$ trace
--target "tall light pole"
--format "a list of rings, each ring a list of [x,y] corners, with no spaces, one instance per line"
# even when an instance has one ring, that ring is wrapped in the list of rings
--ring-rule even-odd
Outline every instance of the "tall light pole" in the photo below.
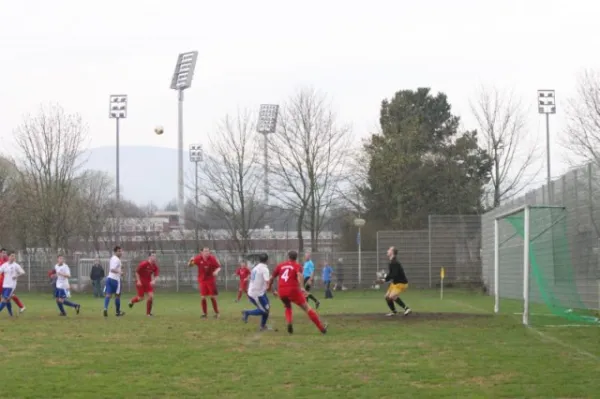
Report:
[[[264,187],[265,205],[268,205],[269,199],[269,175],[268,152],[268,135],[274,133],[275,133],[277,124],[279,105],[273,104],[260,104],[257,132],[264,135],[264,146],[263,150],[264,162]]]
[[[116,232],[116,240],[120,241],[120,119],[125,119],[127,116],[127,95],[122,94],[120,95],[109,95],[109,119],[116,119],[116,205],[116,217],[117,221]]]
[[[549,203],[553,204],[553,191],[551,188],[551,165],[550,142],[550,115],[556,113],[555,90],[538,90],[538,110],[539,114],[545,114],[546,118],[546,134],[547,168],[547,185],[548,199]]]
[[[203,160],[203,154],[202,145],[198,144],[191,144],[189,150],[189,154],[190,162],[193,162],[195,165],[195,225],[195,231],[196,249],[199,254],[200,250],[199,245],[199,231],[198,227],[199,213],[198,211],[199,207],[199,169],[199,165]]]
[[[184,186],[183,153],[183,110],[184,90],[190,88],[193,78],[198,52],[192,51],[190,52],[182,53],[178,55],[176,66],[173,74],[170,88],[178,91],[178,209],[180,226],[184,226]]]
[[[360,288],[362,280],[362,265],[361,242],[361,228],[366,224],[365,220],[359,217],[359,218],[354,219],[354,224],[358,229],[357,235],[358,257],[358,282],[359,288]]]

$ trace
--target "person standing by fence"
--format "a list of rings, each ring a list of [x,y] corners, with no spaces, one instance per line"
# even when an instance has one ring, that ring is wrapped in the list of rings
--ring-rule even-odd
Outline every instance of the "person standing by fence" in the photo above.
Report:
[[[331,287],[331,280],[333,272],[333,268],[328,264],[330,263],[326,261],[324,267],[322,271],[322,279],[325,286],[325,298],[328,299],[332,299],[333,297]]]
[[[102,281],[105,277],[105,273],[104,269],[100,263],[99,258],[96,258],[94,264],[91,269],[90,275],[90,279],[92,283],[93,291],[93,297],[103,297],[102,286]]]

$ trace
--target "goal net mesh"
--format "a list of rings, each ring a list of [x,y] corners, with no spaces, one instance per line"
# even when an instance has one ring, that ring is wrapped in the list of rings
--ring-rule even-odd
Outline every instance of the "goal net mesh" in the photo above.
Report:
[[[579,292],[573,266],[566,228],[566,212],[565,208],[547,207],[532,207],[529,211],[529,256],[530,260],[529,279],[530,324],[545,324],[550,322],[548,316],[560,317],[565,321],[576,323],[599,323],[594,310],[586,308]],[[522,311],[524,275],[525,212],[522,211],[499,220],[499,284],[500,297],[517,299],[522,306],[514,308]]]

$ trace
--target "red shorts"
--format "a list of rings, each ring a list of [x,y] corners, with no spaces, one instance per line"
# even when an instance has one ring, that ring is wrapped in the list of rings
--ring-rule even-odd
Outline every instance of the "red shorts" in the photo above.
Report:
[[[218,292],[217,288],[216,281],[212,280],[214,281],[199,281],[199,287],[200,295],[203,296],[217,296]]]
[[[278,294],[279,297],[284,303],[290,301],[288,302],[293,303],[299,306],[303,306],[306,302],[306,298],[302,292],[298,289],[297,290],[285,291],[279,291]]]
[[[247,292],[248,286],[248,280],[244,280],[246,281],[240,281],[239,286],[239,290],[246,292]]]
[[[142,284],[138,286],[136,285],[137,292],[137,296],[140,297],[147,293],[152,293],[154,290],[154,288],[149,282],[147,283],[142,282]]]

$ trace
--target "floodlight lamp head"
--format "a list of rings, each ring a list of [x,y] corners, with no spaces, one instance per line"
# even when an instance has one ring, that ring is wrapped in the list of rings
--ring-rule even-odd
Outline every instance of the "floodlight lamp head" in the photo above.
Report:
[[[189,148],[189,153],[190,161],[193,162],[202,162],[203,160],[203,154],[202,145],[200,144],[191,144]]]
[[[555,90],[538,90],[538,112],[541,114],[556,114],[556,109]]]
[[[127,95],[110,95],[109,100],[109,118],[118,119],[127,117]]]
[[[178,90],[183,90],[191,87],[193,77],[198,53],[197,51],[188,52],[179,54],[174,72],[172,78],[171,85],[171,89]]]
[[[273,104],[261,104],[259,112],[259,117],[257,130],[259,133],[266,134],[274,133],[276,130],[278,115],[279,105]]]

